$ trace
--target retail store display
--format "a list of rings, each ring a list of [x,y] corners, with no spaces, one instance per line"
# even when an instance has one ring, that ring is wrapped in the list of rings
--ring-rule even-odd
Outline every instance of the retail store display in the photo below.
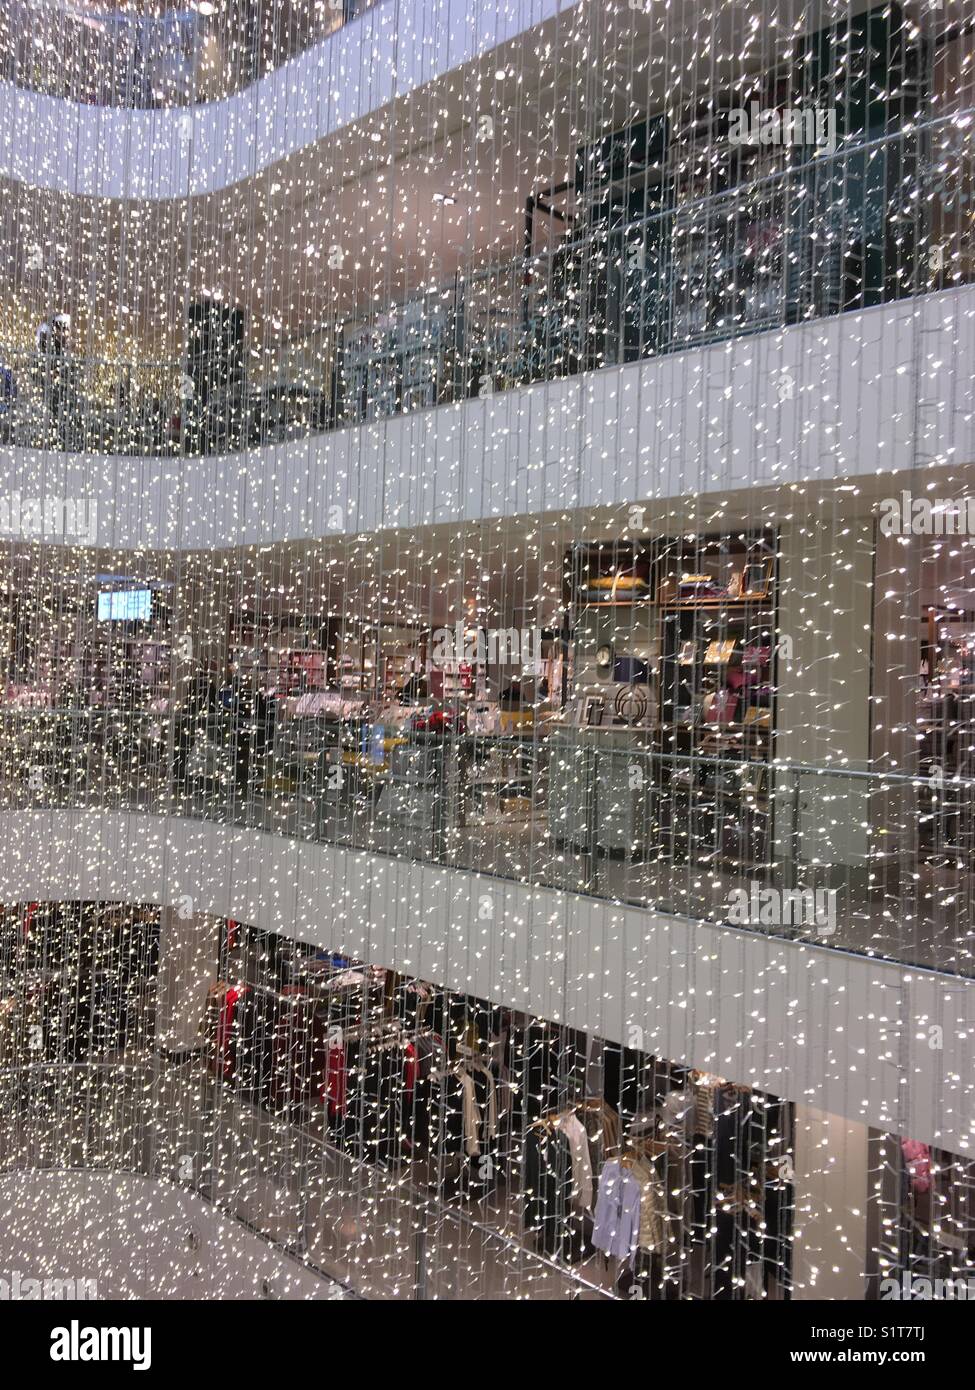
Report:
[[[329,1143],[449,1203],[488,1203],[483,1218],[490,1228],[517,1234],[527,1255],[541,1253],[613,1289],[650,1298],[700,1296],[711,1281],[725,1281],[729,1297],[786,1297],[789,1293],[792,1198],[770,1169],[785,1168],[792,1146],[791,1108],[746,1087],[737,1087],[470,997],[258,933],[244,932],[224,956],[234,982],[215,982],[203,1026],[204,1054],[212,1071],[237,1094],[321,1132]],[[770,1263],[763,1265],[763,1241],[748,1289],[732,1276],[733,1257],[708,1235],[708,1211],[721,1212],[726,1188],[744,1185],[764,1225]]]
[[[879,1299],[923,1297],[946,1298],[966,1298],[975,1271],[975,1239],[972,1232],[973,1166],[969,1157],[952,1154],[930,1144],[873,1130],[870,1134],[870,1163],[873,1192],[870,1296]]]
[[[115,904],[28,904],[6,906],[0,912],[0,1064],[9,1078],[28,1058],[35,1066],[92,1063],[108,1056],[145,1053],[152,1036],[159,948],[159,913],[150,906],[123,907]]]
[[[136,1163],[139,1146],[128,1128],[103,1128],[99,1105],[124,1103],[127,1115],[155,1114],[161,1160],[165,1155],[163,1111],[174,1088],[191,1086],[203,1125],[218,1137],[243,1115],[276,1127],[280,1147],[262,1156],[244,1186],[219,1198],[250,1213],[264,1233],[316,1263],[323,1240],[302,1188],[309,1150],[321,1151],[334,1166],[351,1162],[359,1191],[379,1193],[389,1181],[400,1194],[401,1214],[433,1233],[457,1221],[483,1244],[480,1271],[500,1296],[523,1297],[545,1270],[560,1271],[568,1291],[634,1299],[782,1300],[793,1296],[798,1221],[797,1108],[764,1092],[402,974],[227,921],[219,923],[213,964],[220,975],[197,1000],[198,1047],[164,1064],[151,1059],[159,941],[159,910],[35,903],[5,908],[0,925],[0,1043],[6,1100],[0,1138],[7,1153],[35,1107],[57,1102],[60,1069],[84,1064],[103,1069],[105,1097],[86,1092],[84,1111],[97,1125],[102,1159]],[[975,1266],[971,1162],[924,1142],[871,1130],[868,1192],[870,1296],[947,1281],[961,1288]],[[29,1103],[10,1089],[9,1079],[28,1056],[40,1079]],[[364,1256],[385,1216],[366,1207],[356,1221]],[[348,1224],[348,1209],[331,1202],[326,1211],[338,1237]],[[191,1170],[181,1180],[204,1190],[215,1174]],[[53,1134],[75,1113],[71,1107],[50,1114]],[[220,1174],[230,1155],[218,1141],[213,1160]]]

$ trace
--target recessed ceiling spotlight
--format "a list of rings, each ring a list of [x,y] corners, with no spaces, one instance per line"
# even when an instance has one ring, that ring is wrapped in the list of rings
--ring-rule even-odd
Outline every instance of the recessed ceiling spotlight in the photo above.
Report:
[[[382,138],[381,132],[373,131],[370,135],[370,140],[376,143],[380,142]]]
[[[456,204],[457,200],[455,196],[450,194],[445,194],[441,192],[437,192],[433,194],[433,200],[435,203],[442,204],[446,206],[452,206]]]
[[[211,0],[197,0],[196,7],[198,13],[205,17],[210,17],[216,13],[216,4]]]

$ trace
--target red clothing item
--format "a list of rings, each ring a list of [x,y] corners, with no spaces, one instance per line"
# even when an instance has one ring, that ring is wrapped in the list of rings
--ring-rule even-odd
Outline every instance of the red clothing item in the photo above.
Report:
[[[226,1081],[232,1078],[235,1065],[234,1027],[238,1000],[249,990],[246,986],[241,987],[229,986],[225,992],[217,1023],[215,1045],[215,1069]]]
[[[331,1045],[328,1050],[325,1082],[323,1090],[322,1103],[327,1103],[329,1114],[332,1118],[344,1116],[346,1109],[346,1061],[344,1045]]]
[[[920,1193],[927,1193],[931,1187],[931,1160],[930,1147],[922,1142],[902,1138],[901,1147],[913,1188]]]
[[[404,1085],[406,1096],[412,1099],[415,1090],[418,1068],[418,1060],[415,1045],[411,1042],[406,1045],[404,1065]]]

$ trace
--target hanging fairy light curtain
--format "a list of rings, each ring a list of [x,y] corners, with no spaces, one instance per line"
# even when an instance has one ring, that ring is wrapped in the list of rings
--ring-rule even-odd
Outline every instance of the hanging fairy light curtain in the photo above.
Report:
[[[30,176],[5,186],[0,221],[9,280],[0,310],[0,616],[2,797],[9,810],[139,810],[167,824],[212,821],[340,847],[315,950],[295,950],[284,918],[273,933],[215,921],[187,1003],[167,967],[200,903],[174,917],[102,903],[53,907],[4,909],[5,1075],[17,1097],[35,1026],[45,1028],[41,1099],[13,1105],[8,1153],[29,1156],[52,1109],[69,1128],[89,1098],[121,1117],[102,1142],[158,1136],[151,1172],[191,1184],[269,1234],[274,1191],[287,1246],[364,1292],[466,1296],[788,1297],[795,1213],[817,1215],[808,1164],[798,1197],[794,1163],[815,1122],[710,1056],[694,1069],[654,1055],[641,1003],[618,1036],[568,1029],[578,951],[612,997],[686,1005],[697,997],[697,960],[675,952],[663,976],[595,931],[584,940],[558,899],[559,949],[508,961],[510,997],[480,999],[475,971],[507,950],[506,884],[524,885],[970,974],[971,725],[975,624],[965,497],[966,297],[971,278],[972,6],[574,4],[425,84],[399,91],[410,57],[437,49],[444,32],[430,9],[393,7],[214,4],[181,10],[13,4],[2,45],[5,82],[149,121],[183,106],[186,160],[224,159],[200,134],[236,92],[227,142],[262,151],[270,100],[283,129],[300,130],[318,109],[376,109],[193,199],[121,200],[64,196],[49,173],[58,124],[32,132]],[[471,978],[450,984],[340,954],[367,854],[472,871],[456,929]],[[135,479],[175,481],[171,549],[129,543],[145,500]],[[100,526],[87,473],[115,480],[114,527]],[[625,1249],[600,1217],[617,1200],[634,1214]],[[391,939],[431,903],[388,902]],[[91,1043],[103,983],[119,1028]],[[555,1019],[515,1007],[542,980]],[[739,1037],[764,1035],[765,1017],[741,1006]],[[361,16],[362,47],[329,39]],[[259,863],[254,878],[271,899],[281,887]],[[219,515],[221,545],[200,541]]]

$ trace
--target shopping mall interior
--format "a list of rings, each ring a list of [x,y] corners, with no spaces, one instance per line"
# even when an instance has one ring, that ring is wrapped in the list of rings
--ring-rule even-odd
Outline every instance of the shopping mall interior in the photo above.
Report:
[[[876,1302],[975,1296],[975,271],[975,0],[186,0],[0,0],[0,262],[0,780],[0,1294],[31,1299],[70,1277],[82,1298],[148,1300]]]

